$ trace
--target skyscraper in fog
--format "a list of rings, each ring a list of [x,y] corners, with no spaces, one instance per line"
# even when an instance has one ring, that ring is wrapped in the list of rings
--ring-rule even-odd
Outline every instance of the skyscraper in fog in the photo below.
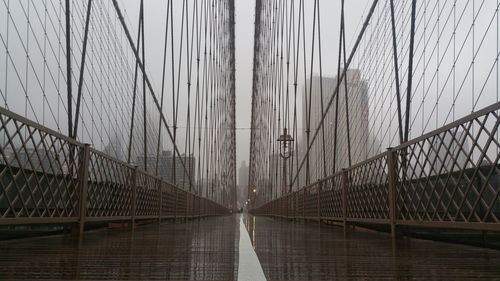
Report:
[[[190,155],[182,155],[181,157],[177,156],[174,161],[173,153],[170,151],[162,151],[162,153],[157,156],[155,154],[151,154],[146,157],[143,155],[137,158],[137,164],[139,168],[144,169],[145,163],[146,160],[147,173],[156,174],[164,180],[170,183],[175,183],[178,187],[189,188],[189,184],[191,181],[194,189],[195,179],[195,166],[196,160],[194,156]]]
[[[334,172],[349,166],[348,127],[347,116],[349,116],[349,127],[351,158],[351,165],[368,158],[369,136],[368,124],[369,124],[368,83],[362,79],[360,70],[348,70],[346,75],[347,85],[347,98],[348,112],[346,108],[346,94],[345,79],[340,85],[338,93],[325,117],[324,124],[324,132],[321,128],[309,155],[310,182],[323,177],[326,169],[326,175],[330,175]],[[311,142],[315,132],[320,124],[323,115],[331,98],[335,91],[337,84],[337,77],[323,77],[321,80],[319,76],[315,75],[307,81],[304,90],[302,117],[302,144],[303,150],[301,154],[303,158],[307,149],[307,132],[308,126],[310,131],[309,140]],[[336,159],[333,163],[335,142],[335,127],[337,139]],[[301,176],[305,179],[305,164]],[[323,165],[323,157],[325,153],[326,166]]]
[[[246,186],[248,184],[249,168],[245,161],[242,161],[241,165],[238,172],[239,176],[238,183],[238,185],[242,186]]]
[[[240,206],[244,206],[244,202],[246,201],[247,197],[249,174],[249,168],[245,161],[242,161],[240,168],[238,170],[238,202]]]

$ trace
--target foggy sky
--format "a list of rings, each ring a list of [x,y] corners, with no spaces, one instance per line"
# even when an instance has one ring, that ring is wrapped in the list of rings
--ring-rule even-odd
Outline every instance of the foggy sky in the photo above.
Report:
[[[248,162],[249,152],[251,108],[254,18],[255,0],[235,0],[236,48],[236,85],[237,167],[243,161]],[[145,7],[146,68],[157,97],[161,89],[162,58],[163,54],[166,0],[146,0]],[[493,45],[495,25],[491,31],[486,32],[491,14],[494,14],[495,2],[487,1],[475,23],[477,36],[475,48],[478,48],[482,33],[489,33],[480,53],[476,58],[468,41],[460,62],[461,66],[457,67],[457,77],[466,72],[470,60],[476,60],[476,77],[483,79],[475,84],[477,92],[481,89],[481,82],[485,79],[498,51],[498,42]],[[322,0],[320,4],[322,55],[322,70],[324,76],[335,76],[337,67],[340,8],[340,1]],[[354,40],[359,32],[363,19],[372,0],[346,1],[346,23],[347,53],[350,53]],[[497,91],[495,96],[494,80],[498,81],[498,77],[492,77],[485,90],[484,97],[472,108],[469,91],[472,87],[469,80],[465,84],[463,99],[457,101],[458,118],[474,109],[479,109],[499,99]],[[138,14],[140,1],[134,0],[123,0],[119,2],[126,15],[126,20],[134,39],[137,33]],[[306,53],[310,53],[312,14],[313,0],[305,0],[306,43]],[[9,93],[10,109],[22,115],[24,98],[20,93]],[[464,16],[463,22],[457,33],[461,40],[467,33],[474,16],[468,8]],[[419,15],[425,7],[429,17],[436,16],[433,1],[427,1],[424,7],[419,9]],[[453,59],[448,55],[440,66],[443,70],[453,64]],[[186,99],[181,104],[179,127],[183,126],[184,111]],[[419,101],[415,99],[412,105],[413,115],[420,103],[424,103],[424,97]],[[427,81],[431,81],[432,75],[431,67],[438,62],[433,62],[429,67],[426,77]],[[435,102],[436,93],[431,93],[425,102],[431,104]],[[318,73],[318,59],[316,55],[312,72]],[[179,10],[183,2],[174,0],[175,11]],[[423,63],[417,57],[416,65],[420,74]],[[5,17],[5,2],[0,10],[0,19]],[[171,122],[171,113],[168,108],[163,112]],[[387,1],[380,1],[379,8],[386,9]],[[445,121],[436,111],[434,118],[438,121]],[[440,103],[448,106],[445,92]],[[12,12],[20,14],[13,17],[23,18],[22,12],[18,9]],[[432,55],[432,45],[427,49],[427,56]],[[426,40],[435,40],[429,26],[428,35],[433,37]],[[0,27],[0,34],[5,35],[3,23]],[[417,26],[418,32],[417,37],[421,35],[422,26]],[[2,66],[6,64],[2,55],[0,62]],[[18,81],[7,81],[11,87]],[[299,80],[299,89],[302,89],[303,80]],[[3,66],[0,70],[0,76],[4,77]],[[442,24],[446,19],[446,14],[442,14]],[[441,46],[441,52],[444,52],[445,42]],[[421,133],[418,129],[414,132],[417,136]],[[21,48],[17,55],[23,56]],[[437,121],[435,127],[443,125]],[[447,3],[441,6],[447,5],[447,10],[451,4]],[[178,25],[173,32],[178,32]],[[442,75],[441,81],[447,78]],[[449,33],[454,30],[444,30]],[[40,59],[33,56],[33,60]],[[19,109],[15,106],[19,102]]]
[[[255,2],[254,0],[235,0],[236,72],[236,91],[237,163],[238,167],[243,160],[248,163],[249,155],[251,108],[252,80],[253,61]],[[153,83],[156,87],[161,79],[161,62],[157,58],[162,57],[163,47],[163,32],[165,21],[164,1],[158,0],[145,1],[145,34],[147,43],[146,50],[146,65],[152,76]],[[340,1],[321,1],[321,8],[323,12],[321,19],[323,52],[323,72],[325,76],[336,76],[336,62],[338,50],[337,46]],[[352,39],[359,28],[363,13],[366,12],[367,6],[372,1],[364,0],[360,0],[348,4],[346,22],[346,35],[348,43],[352,43]],[[139,10],[139,1],[123,0],[123,8],[131,23],[129,27],[136,33],[137,28],[136,24]],[[312,22],[312,7],[313,1],[306,1],[306,27]]]

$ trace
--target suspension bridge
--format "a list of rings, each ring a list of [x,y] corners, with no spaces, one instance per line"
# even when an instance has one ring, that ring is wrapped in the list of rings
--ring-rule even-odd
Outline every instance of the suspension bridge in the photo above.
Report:
[[[500,278],[500,135],[499,0],[410,0],[321,1],[317,0],[252,0],[252,11],[237,8],[245,4],[232,0],[133,1],[119,0],[51,0],[31,1],[3,0],[0,6],[0,280],[377,280],[385,279],[494,280]],[[253,40],[247,47],[253,51],[252,64],[240,65],[238,61],[249,54],[238,49],[238,40]],[[249,145],[249,172],[237,171],[237,156]],[[254,36],[239,31],[245,14],[254,20],[247,23]],[[248,124],[240,124],[242,107],[252,108]],[[236,143],[238,135],[250,131],[246,143]],[[239,86],[248,75],[249,89]]]

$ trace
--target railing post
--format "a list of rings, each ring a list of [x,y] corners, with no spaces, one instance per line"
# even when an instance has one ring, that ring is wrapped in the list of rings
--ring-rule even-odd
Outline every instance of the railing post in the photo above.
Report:
[[[389,212],[391,232],[392,237],[395,238],[396,236],[396,193],[398,172],[397,165],[397,152],[392,149],[393,148],[388,148],[388,156],[387,160],[388,168],[388,180]]]
[[[305,188],[303,188],[301,192],[302,192],[302,218],[304,222],[305,220],[305,208],[306,210],[305,205]]]
[[[286,198],[286,218],[289,219],[290,219],[290,212],[292,212],[293,208],[291,203],[293,199],[293,192],[292,194],[288,194],[288,196]]]
[[[284,198],[282,197],[280,198],[279,211],[279,215],[281,218],[284,214],[285,209],[284,208]]]
[[[137,180],[138,170],[138,166],[134,166],[134,168],[132,176],[132,197],[131,216],[131,226],[133,230],[135,227],[135,220],[137,200]]]
[[[162,184],[163,180],[162,179],[158,179],[158,189],[159,199],[158,222],[161,223],[162,215],[162,203],[163,199],[162,188]]]
[[[200,196],[201,199],[199,200],[203,200],[201,202],[201,208],[200,212],[203,217],[207,216],[206,215],[206,203],[205,199],[202,198],[201,195]]]
[[[198,201],[197,199],[198,205],[198,217],[201,218],[202,216],[202,206],[203,202],[201,196],[197,195],[196,194]]]
[[[174,187],[175,192],[175,196],[174,211],[174,221],[177,221],[178,200],[178,191],[177,187]]]
[[[279,212],[279,204],[278,200],[279,201],[277,197],[273,202],[272,205],[273,203],[273,209],[272,213],[275,218],[276,216]]]
[[[88,182],[89,175],[90,153],[90,144],[84,144],[84,146],[80,148],[80,163],[78,175],[79,196],[79,235],[83,235],[86,216],[87,206]]]
[[[199,202],[198,198],[196,194],[194,194],[193,197],[194,198],[193,203],[193,215],[194,217],[199,218]]]
[[[317,191],[317,209],[318,223],[322,222],[321,221],[321,199],[320,195],[322,188],[322,181],[320,181],[318,182]]]
[[[347,195],[349,182],[348,177],[348,170],[346,169],[342,169],[342,212],[344,229],[347,229]]]
[[[194,194],[194,199],[195,197],[194,203],[195,201],[193,213],[198,219],[199,217],[200,211],[199,200],[198,195]]]
[[[197,204],[198,204],[197,200],[197,196],[198,195],[194,194],[192,196],[192,215],[193,217],[197,217],[197,208],[198,208]]]
[[[186,191],[186,205],[185,216],[185,220],[187,220],[187,219],[190,215],[190,195],[191,197],[190,193],[187,193]]]

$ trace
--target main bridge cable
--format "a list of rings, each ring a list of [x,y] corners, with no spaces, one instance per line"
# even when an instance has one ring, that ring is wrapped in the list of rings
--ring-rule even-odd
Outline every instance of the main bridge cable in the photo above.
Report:
[[[294,32],[292,33],[294,37],[294,67],[294,131],[295,139],[298,139],[298,131],[297,126],[298,128],[297,104],[297,90],[298,84],[299,62],[298,64],[300,53],[300,28],[302,17],[301,18],[302,1],[300,1],[299,4],[297,36],[297,40],[295,42],[295,32]],[[291,30],[292,29],[295,31],[295,11],[292,7],[292,14],[293,18]],[[290,183],[292,182],[292,176],[294,163],[292,157],[292,164],[291,162],[292,169],[292,173],[290,173]],[[295,150],[299,152],[299,143],[297,140],[295,143]],[[298,164],[299,161],[299,157],[298,153],[295,153],[295,159]],[[294,191],[293,190],[293,186],[294,185],[290,184],[290,188],[291,188],[290,192]],[[297,181],[297,187],[299,187],[299,183]],[[297,169],[297,173],[299,172]],[[295,51],[296,47],[296,53]]]
[[[65,0],[65,12],[66,34],[66,53],[67,87],[67,95],[68,117],[68,134],[70,138],[73,133],[72,128],[73,130],[72,99],[72,86],[71,63],[71,37],[70,14],[70,0]]]
[[[147,160],[147,115],[146,88],[145,81],[144,77],[146,76],[144,70],[143,72],[142,78],[143,98],[143,137],[144,165],[144,169],[147,173],[147,165],[148,167]],[[142,23],[142,32],[141,36],[142,46],[142,53],[143,65],[145,71],[145,66],[146,61],[145,54],[145,34],[144,25],[145,27],[144,20],[144,0],[141,0],[140,4],[141,6],[141,10],[140,8],[141,13]],[[161,112],[161,107],[160,105],[159,111]]]
[[[290,4],[290,13],[285,13],[286,15],[285,20],[287,48],[286,53],[286,105],[285,120],[287,123],[287,128],[290,128],[290,101],[289,103],[290,97],[290,88],[289,90],[290,82],[290,56],[295,57],[295,53],[291,50],[291,45],[295,42],[292,38],[292,23],[293,17],[294,1],[292,0]],[[294,161],[293,154],[290,160],[290,164],[288,170],[288,179],[283,180],[291,182],[291,178],[293,171],[293,159]],[[293,138],[297,139],[296,133],[295,123],[292,122],[293,130]],[[292,185],[288,185],[288,193],[291,193],[292,189]],[[294,96],[294,102],[296,102],[296,96]]]
[[[313,144],[316,139],[319,132],[324,123],[327,114],[332,104],[335,97],[337,97],[340,84],[345,78],[347,73],[347,69],[351,63],[354,56],[356,52],[362,38],[368,26],[379,0],[374,0],[372,4],[368,14],[364,22],[361,30],[352,49],[351,53],[343,70],[340,79],[337,80],[337,84],[335,90],[332,95],[327,105],[326,110],[323,114],[318,126],[312,139],[310,145],[309,143],[306,152],[306,156],[309,155],[311,149]],[[291,184],[293,185],[297,179],[302,168],[304,164],[306,157],[304,157],[299,167],[296,175],[295,175]]]
[[[158,110],[160,110],[161,107],[155,94],[147,73],[146,73],[144,65],[139,56],[138,51],[134,44],[129,30],[126,24],[121,11],[117,2],[117,0],[112,0],[119,19],[123,29],[124,29],[126,36],[130,46],[131,47],[136,59],[136,61],[142,71],[145,82],[150,92],[154,102]],[[163,113],[164,112],[159,111],[162,122],[165,124],[168,134],[171,140],[174,141],[173,136],[167,121]],[[187,170],[184,162],[181,157],[178,147],[174,144],[174,148],[175,152],[179,155],[181,164],[185,171]],[[191,178],[189,178],[189,183],[191,184]]]
[[[183,43],[184,35],[183,37],[184,28],[185,8],[187,11],[186,5],[186,1],[184,0],[182,4],[181,21],[180,37],[179,48],[179,58],[177,74],[177,87],[175,91],[174,74],[174,70],[172,71],[173,83],[173,90],[172,94],[173,102],[172,104],[173,108],[173,144],[176,148],[177,144],[177,128],[178,120],[179,104],[180,82],[181,65],[182,57]],[[173,156],[172,173],[173,183],[177,185],[177,178],[175,166],[176,160],[175,153]],[[174,58],[173,37],[172,38],[172,68],[174,68]],[[173,36],[173,30],[171,35]],[[181,156],[179,153],[179,159]],[[173,12],[173,6],[172,9]]]
[[[138,66],[138,62],[136,59],[134,74],[133,94],[132,101],[132,108],[131,117],[130,130],[128,146],[127,159],[127,163],[131,163],[131,152],[133,136],[133,132],[135,117],[136,98],[137,96],[137,86]],[[140,5],[139,18],[138,29],[137,44],[140,49],[140,42],[141,34],[142,30],[141,25],[143,25],[143,14],[141,10],[143,9],[143,5]]]
[[[254,47],[252,84],[252,90],[251,113],[251,122],[250,127],[255,128],[257,124],[255,124],[255,120],[257,113],[257,100],[256,102],[257,84],[256,79],[257,67],[259,66],[258,61],[257,55],[259,51],[259,44],[258,44],[260,36],[261,6],[261,0],[257,0],[255,1],[254,42]],[[248,179],[247,194],[247,200],[251,199],[250,206],[255,206],[256,198],[251,196],[253,193],[253,185],[251,184],[259,179],[255,180],[256,175],[255,166],[256,159],[255,155],[257,154],[254,143],[256,133],[255,130],[251,130],[250,135],[250,144],[249,167]]]
[[[201,143],[201,130],[197,127],[201,127],[201,115],[200,108],[201,110],[200,99],[200,58],[202,26],[203,12],[200,12],[198,6],[198,0],[195,0],[193,15],[196,11],[196,16],[193,16],[193,21],[196,20],[196,24],[193,23],[193,30],[195,26],[196,27],[192,34],[196,34],[196,79],[195,102],[193,131],[194,131],[193,135],[192,146],[194,152],[196,149],[196,143],[198,140],[198,160],[195,167],[198,172],[197,182],[200,183],[201,181]],[[196,194],[202,195],[200,186],[197,186]],[[193,40],[193,49],[194,47],[194,38]],[[198,139],[196,136],[198,132]],[[200,20],[200,14],[202,18]]]
[[[337,157],[338,139],[338,123],[339,101],[339,97],[337,94],[335,97],[335,108],[334,125],[335,123],[334,130],[334,139],[333,158],[332,173],[336,172]],[[340,23],[339,42],[338,47],[338,51],[337,74],[337,82],[338,84],[340,79],[339,75],[341,71],[341,67],[342,47],[343,34],[342,33],[343,26],[342,22],[342,18],[341,16]],[[337,88],[338,90],[338,85]]]
[[[296,55],[295,49],[297,48],[295,44],[295,32],[291,32],[295,30],[295,10],[294,1],[292,0],[290,9],[291,13],[290,12],[289,33],[289,39],[292,43],[292,52],[291,50],[293,61],[293,84],[294,88],[293,115],[292,127],[293,135],[294,139],[298,139],[297,124],[297,78],[298,66],[296,62]],[[291,182],[293,173],[294,161],[296,159],[298,163],[298,153],[293,153],[296,154],[291,157],[290,171],[289,178],[289,182]],[[298,142],[296,141],[294,145],[294,150],[298,152]],[[289,193],[293,192],[293,185],[289,184]],[[290,48],[290,42],[289,45]]]
[[[397,49],[396,26],[395,19],[394,4],[394,0],[390,0],[391,20],[392,33],[393,53],[394,66],[395,76],[395,84],[397,100],[398,127],[400,143],[404,142],[403,132],[402,117],[401,103],[400,82],[399,72],[398,55]]]
[[[348,152],[348,162],[349,168],[352,164],[351,151],[351,143],[350,124],[349,113],[348,90],[348,77],[346,76],[344,80],[345,101],[346,121],[347,142]],[[347,69],[346,62],[346,43],[345,28],[344,5],[345,0],[341,0],[341,30],[343,55],[343,59],[344,69]]]
[[[319,64],[320,84],[320,88],[321,110],[321,114],[324,114],[324,104],[323,85],[323,81],[322,58],[322,54],[321,35],[321,31],[320,26],[321,28],[320,11],[320,6],[319,0],[316,1],[318,28],[318,56]],[[322,156],[323,162],[323,177],[327,176],[326,150],[325,131],[324,126],[322,126],[322,142],[323,158]],[[344,0],[342,0],[342,21],[343,19],[343,4]],[[312,62],[311,64],[311,75],[312,73]],[[344,34],[344,41],[345,39],[345,32]],[[312,80],[311,83],[312,85]],[[349,150],[350,152],[350,147]]]
[[[86,18],[84,30],[84,35],[81,60],[79,77],[77,95],[77,101],[75,113],[75,117],[73,135],[68,136],[76,139],[78,127],[82,94],[83,83],[84,69],[85,71],[86,54],[88,38],[89,27],[90,23],[92,0],[88,0],[87,7]]]
[[[413,68],[413,62],[414,44],[415,30],[416,8],[416,0],[412,0],[411,18],[410,41],[409,51],[408,74],[407,73],[408,80],[407,84],[406,105],[405,129],[404,136],[404,142],[408,142],[409,132],[409,126],[411,99],[412,88],[413,72],[412,74]]]
[[[313,17],[311,51],[310,64],[309,89],[309,102],[307,102],[307,93],[306,96],[307,118],[307,130],[306,128],[307,145],[311,144],[310,139],[310,129],[311,123],[312,103],[313,79],[313,75],[315,48],[316,22],[318,19],[318,30],[320,25],[319,18],[319,7],[318,0],[315,0],[313,6]],[[326,158],[324,128],[322,125],[322,149],[323,153],[322,157],[323,161],[323,177],[326,177]],[[321,64],[320,65],[320,75],[319,79],[320,89],[320,98],[321,114],[324,115],[323,96],[322,73]],[[306,185],[310,185],[310,179],[308,176],[306,179]],[[321,62],[321,47],[320,50],[320,61]],[[307,159],[308,165],[309,163],[309,159]],[[305,40],[305,37],[302,39]],[[306,84],[307,86],[307,79]]]
[[[164,47],[163,56],[162,79],[161,89],[160,106],[160,112],[163,112],[165,81],[166,66],[167,50],[168,37],[169,19],[170,14],[171,2],[173,0],[168,0],[167,3],[167,13],[165,28],[165,34]],[[158,175],[159,158],[160,154],[161,134],[162,124],[162,119],[160,119],[158,130],[157,151],[156,161],[155,166],[155,175]]]
[[[186,131],[184,147],[184,155],[191,156],[191,128],[190,130],[191,122],[191,108],[190,103],[191,99],[192,63],[192,58],[194,42],[193,43],[194,29],[194,14],[195,10],[193,6],[193,21],[191,27],[193,29],[191,33],[191,45],[190,47],[189,34],[189,11],[188,4],[186,1],[186,47],[186,59],[187,83],[187,114],[186,121],[188,129]],[[192,167],[191,162],[188,167],[188,178],[192,173]],[[192,192],[193,186],[189,184],[189,191]],[[183,183],[187,174],[183,173]]]

